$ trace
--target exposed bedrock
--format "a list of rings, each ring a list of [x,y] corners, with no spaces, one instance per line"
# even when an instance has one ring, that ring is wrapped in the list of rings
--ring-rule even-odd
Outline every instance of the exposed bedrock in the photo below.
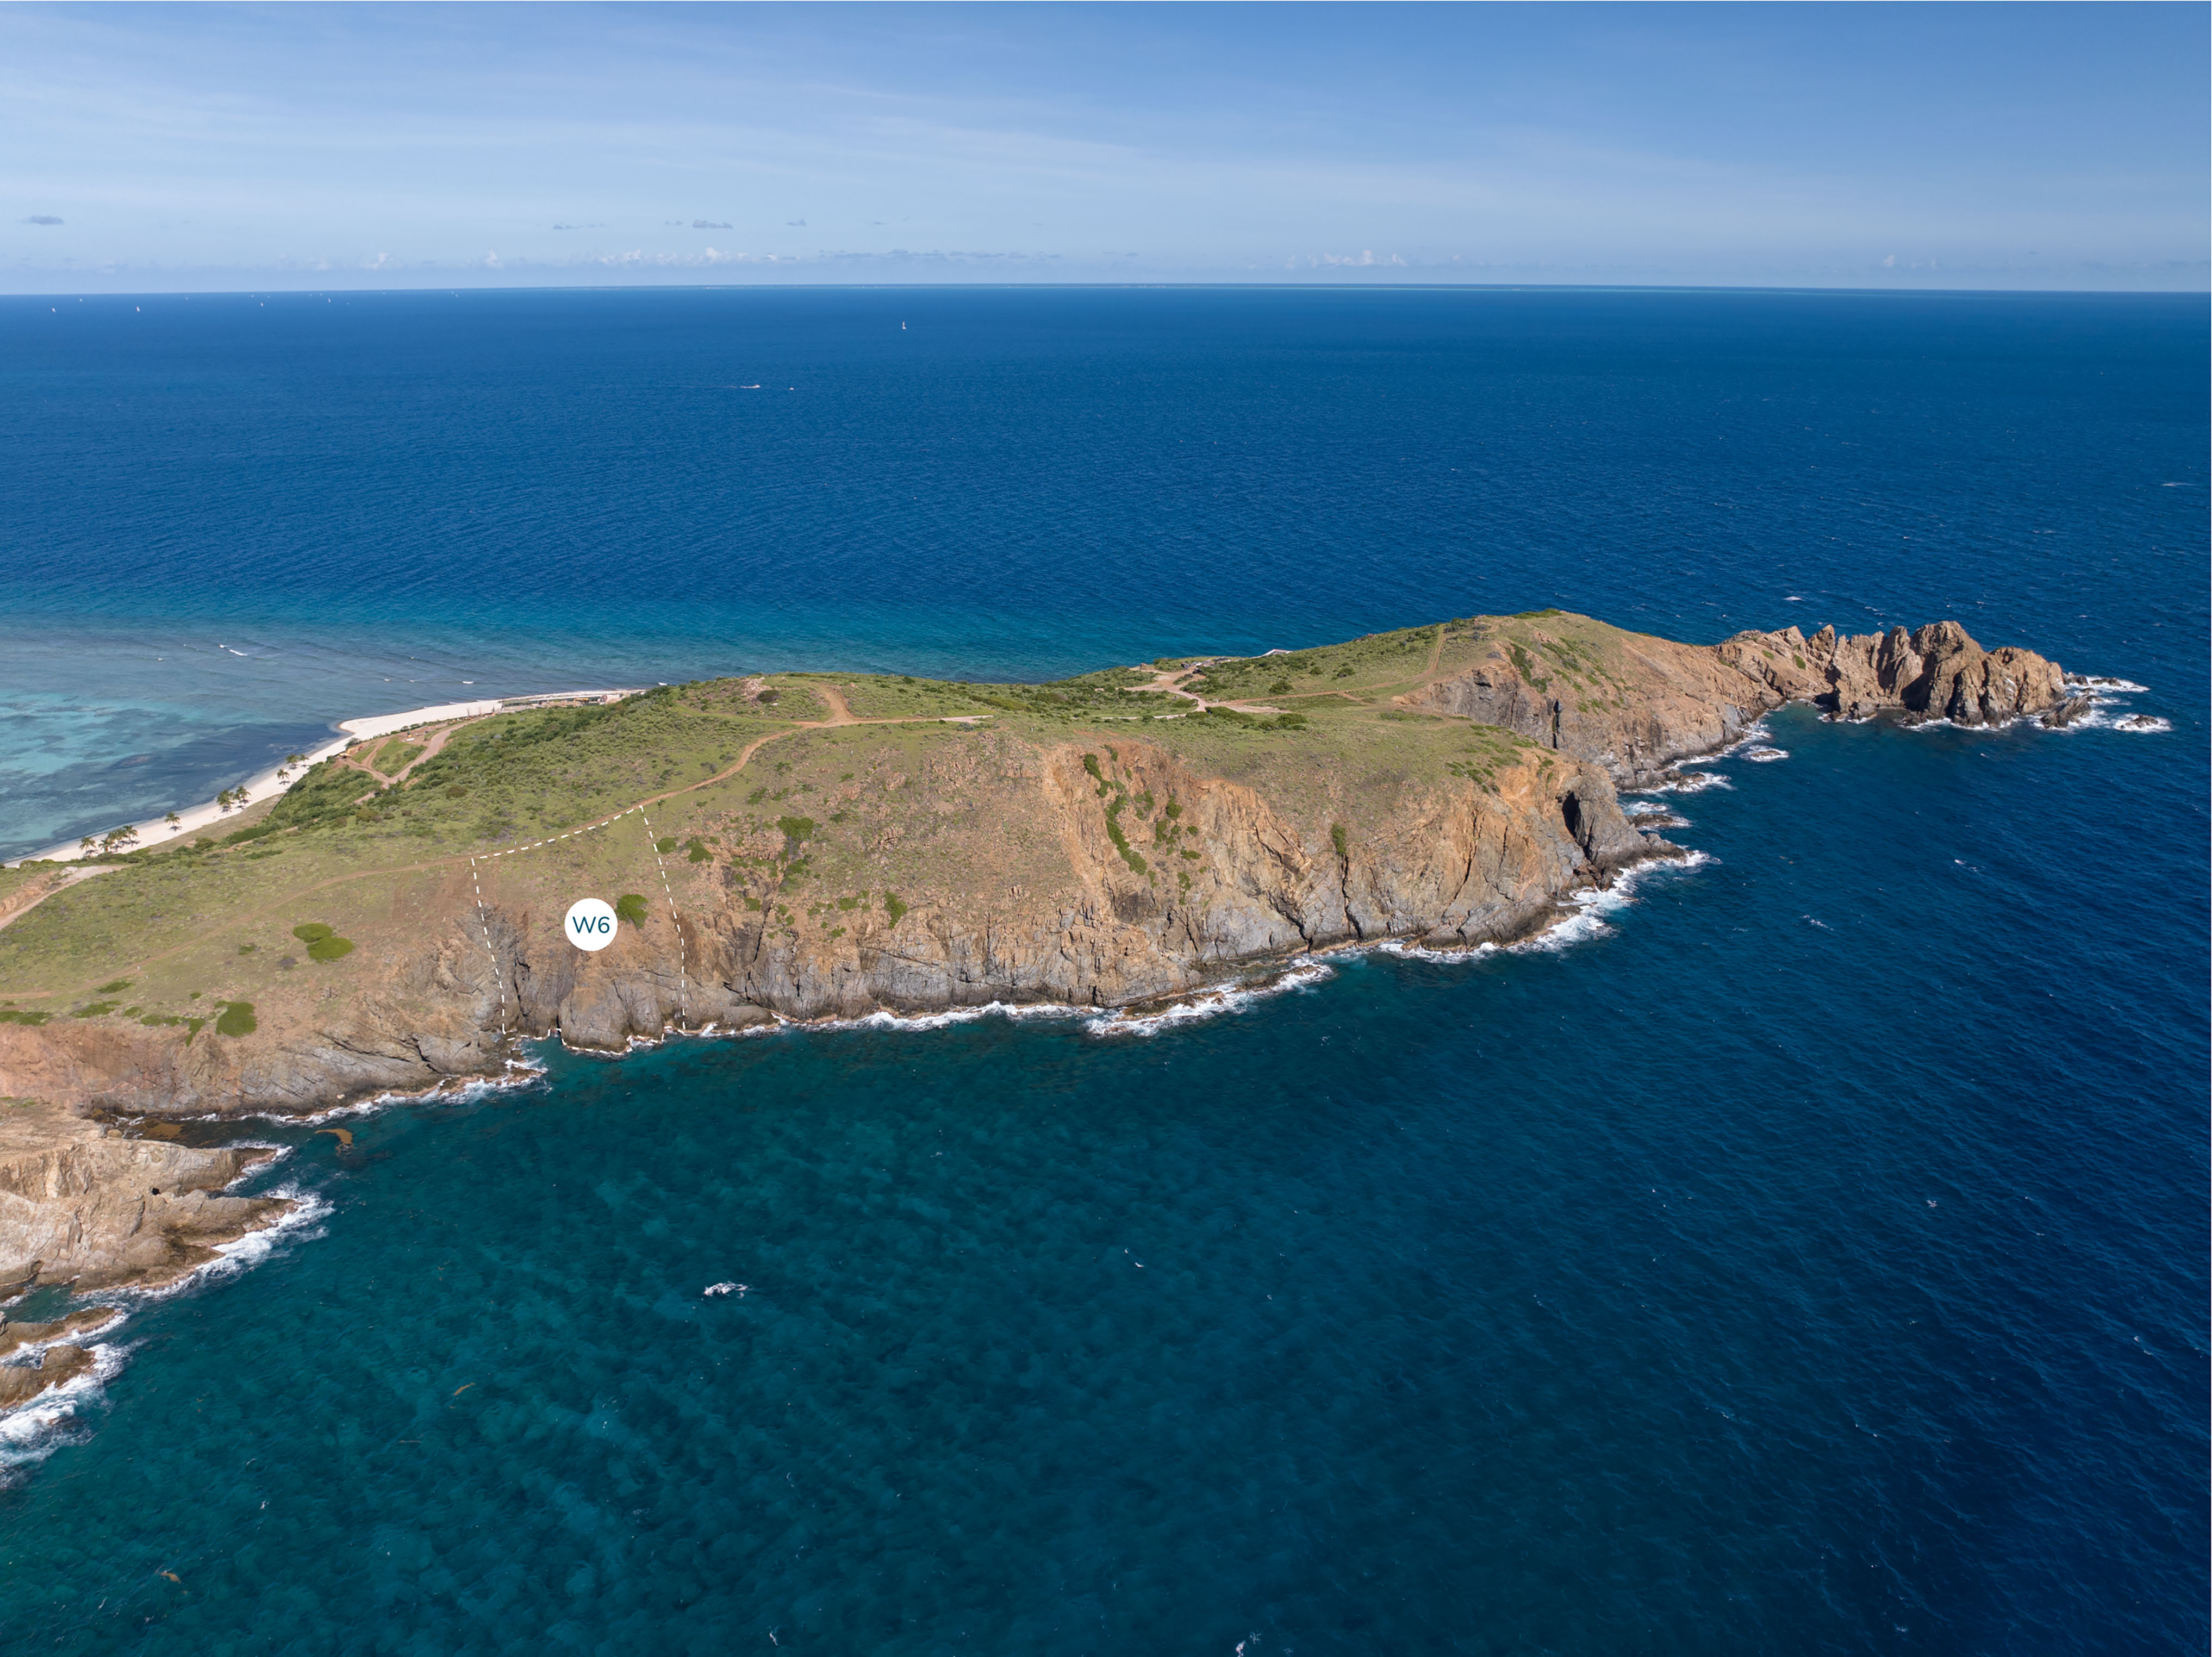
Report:
[[[125,1282],[155,1284],[170,1281],[214,1258],[216,1247],[266,1225],[292,1208],[287,1199],[228,1198],[221,1192],[272,1153],[249,1148],[192,1148],[157,1138],[137,1138],[87,1120],[52,1102],[17,1099],[0,1116],[0,1282],[19,1290],[33,1281],[74,1281],[85,1289]]]
[[[1617,657],[1582,660],[1569,648],[1547,654],[1503,642],[1486,659],[1401,700],[1408,705],[1504,726],[1554,750],[1597,764],[1623,786],[1648,781],[1677,762],[1728,746],[1762,714],[1787,701],[1810,701],[1841,719],[1858,720],[1892,710],[1911,720],[1945,719],[1970,726],[2064,710],[2069,700],[2059,667],[2032,652],[2008,646],[1986,652],[1955,622],[1846,638],[1827,626],[1808,638],[1798,629],[1741,633],[1713,647],[1694,646],[1633,634],[1620,634]]]
[[[674,1024],[732,1028],[768,1020],[860,1017],[880,1009],[920,1013],[999,1001],[1107,1007],[1183,992],[1242,963],[1358,940],[1413,936],[1447,944],[1515,936],[1545,918],[1563,891],[1607,881],[1623,866],[1674,850],[1630,826],[1601,769],[1541,756],[1509,774],[1495,795],[1460,781],[1408,789],[1352,840],[1332,820],[1293,821],[1248,786],[1194,774],[1170,753],[1128,744],[1099,780],[1073,747],[1046,755],[1036,786],[1007,804],[1054,825],[1067,869],[1060,884],[1008,899],[1003,889],[948,889],[896,920],[863,913],[835,941],[804,936],[731,898],[684,921],[592,956],[566,946],[532,915],[500,915],[491,929],[521,1031],[559,1034],[574,1046],[611,1049]],[[1114,844],[1099,798],[1121,792],[1177,802],[1176,842],[1201,849],[1194,860],[1138,855],[1141,871]],[[488,962],[479,1001],[495,996]]]

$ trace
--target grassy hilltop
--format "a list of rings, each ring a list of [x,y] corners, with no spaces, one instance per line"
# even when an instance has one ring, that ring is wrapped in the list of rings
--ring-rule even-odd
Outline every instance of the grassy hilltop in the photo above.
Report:
[[[1042,826],[985,819],[990,792],[925,786],[1008,762],[1019,749],[1079,742],[1107,756],[1121,739],[1166,749],[1195,771],[1251,786],[1277,800],[1328,809],[1356,835],[1364,797],[1395,794],[1413,778],[1487,780],[1530,745],[1498,728],[1405,711],[1391,700],[1452,669],[1493,635],[1559,634],[1561,617],[1551,613],[1407,628],[1281,656],[1166,660],[1040,684],[959,683],[891,675],[775,674],[668,687],[615,705],[520,712],[462,723],[427,760],[424,732],[373,740],[319,766],[289,792],[220,838],[110,859],[113,870],[49,897],[0,932],[0,1020],[125,1019],[199,1028],[314,980],[343,984],[344,946],[422,909],[453,872],[646,804],[645,817],[538,848],[530,859],[556,868],[563,887],[664,905],[663,866],[718,862],[746,910],[814,923],[861,909],[893,915],[927,891],[1021,881],[1055,852]],[[1113,807],[1109,831],[1132,867],[1173,878],[1190,853],[1162,800]],[[1515,638],[1516,652],[1550,648],[1558,671],[1598,671],[1569,647]],[[1168,680],[1206,699],[1279,712],[1210,709],[1146,687]],[[0,897],[52,875],[34,865],[0,873]],[[526,859],[508,855],[492,865],[507,879]]]

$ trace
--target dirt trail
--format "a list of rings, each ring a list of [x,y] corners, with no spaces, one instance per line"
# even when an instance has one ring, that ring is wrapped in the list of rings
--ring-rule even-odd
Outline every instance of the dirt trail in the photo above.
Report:
[[[1222,659],[1211,658],[1196,659],[1178,669],[1158,670],[1155,679],[1151,683],[1125,688],[1132,694],[1163,694],[1190,701],[1202,712],[1212,707],[1225,707],[1238,712],[1261,714],[1279,713],[1282,710],[1268,705],[1231,701],[1210,701],[1198,693],[1182,688],[1190,677]]]
[[[836,717],[827,720],[805,721],[760,737],[749,743],[729,766],[701,781],[654,794],[570,832],[591,832],[605,827],[641,805],[647,808],[724,781],[741,772],[761,749],[774,742],[809,731],[840,725],[948,722],[939,717],[864,719],[853,715],[841,694],[831,693]],[[256,909],[242,913],[240,920],[254,918],[295,904],[307,896],[357,881],[467,865],[476,854],[463,853],[405,865],[358,871],[283,893]],[[199,940],[191,939],[129,963],[129,970],[140,971],[171,956],[196,946]],[[100,865],[94,872],[120,865]],[[44,992],[18,992],[23,995]]]
[[[1436,634],[1420,682],[1406,691],[1396,694],[1391,699],[1394,705],[1401,707],[1407,706],[1409,699],[1437,683],[1445,628],[1440,622],[1436,628]],[[1421,709],[1414,711],[1439,713],[1440,710]]]
[[[830,709],[831,718],[824,723],[830,725],[848,725],[877,721],[863,721],[852,713],[841,689],[828,685],[816,684],[810,687]]]
[[[112,871],[118,865],[98,865],[65,869],[58,875],[23,887],[0,902],[0,928],[4,928],[52,895],[90,877]]]

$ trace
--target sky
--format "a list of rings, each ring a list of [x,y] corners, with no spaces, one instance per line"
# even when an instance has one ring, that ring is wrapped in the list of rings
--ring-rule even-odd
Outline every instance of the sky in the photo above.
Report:
[[[702,282],[1354,282],[2200,290],[2208,288],[2208,8],[2199,4],[508,5],[0,5],[0,292],[59,293]]]

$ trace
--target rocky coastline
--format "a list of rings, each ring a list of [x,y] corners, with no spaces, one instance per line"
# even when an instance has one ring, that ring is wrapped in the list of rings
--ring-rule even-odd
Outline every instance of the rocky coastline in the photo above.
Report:
[[[789,895],[829,838],[811,816],[764,816],[760,796],[700,795],[685,856],[664,835],[651,856],[667,896],[605,953],[586,955],[561,938],[552,865],[504,852],[417,866],[390,883],[390,936],[365,938],[343,992],[288,970],[264,995],[252,1036],[219,1041],[159,1018],[0,1021],[0,1284],[152,1285],[197,1269],[220,1245],[283,1217],[283,1199],[223,1196],[269,1153],[180,1143],[179,1120],[295,1115],[502,1074],[521,1039],[556,1035],[573,1047],[612,1051],[674,1030],[737,1030],[771,1022],[925,1015],[996,1002],[1108,1010],[1173,998],[1313,950],[1396,940],[1441,950],[1515,941],[1553,922],[1571,899],[1680,850],[1624,814],[1618,794],[1668,781],[1683,763],[1727,749],[1784,703],[1812,701],[1836,719],[2064,723],[2082,711],[2057,665],[2024,649],[1984,650],[1955,622],[1848,638],[1832,629],[1741,633],[1712,647],[1682,645],[1547,612],[1437,627],[1429,665],[1364,717],[1392,739],[1468,738],[1459,756],[1423,775],[1314,774],[1218,765],[1157,724],[1046,735],[1018,727],[969,729],[914,757],[853,746],[870,722],[846,714],[802,726],[825,759],[777,767],[849,841],[854,869],[878,871],[867,901],[825,894],[803,910]],[[0,1407],[83,1371],[85,1323],[0,1327]],[[1176,683],[1227,682],[1238,669],[1207,662]],[[9,1363],[37,1349],[43,1369]]]

